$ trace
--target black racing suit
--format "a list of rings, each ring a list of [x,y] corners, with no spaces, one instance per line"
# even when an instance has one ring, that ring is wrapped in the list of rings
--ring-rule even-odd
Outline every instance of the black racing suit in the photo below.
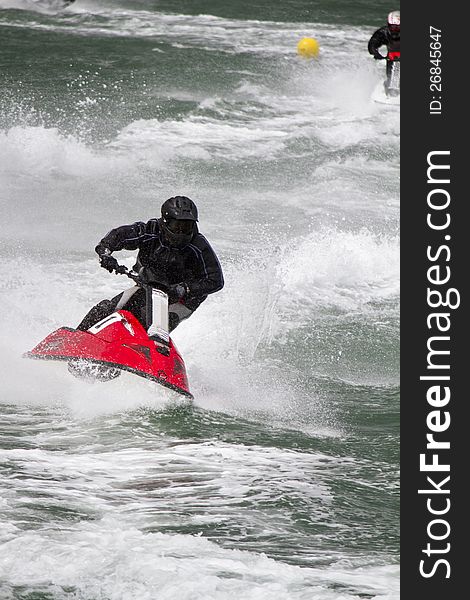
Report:
[[[387,47],[387,52],[400,52],[400,33],[394,33],[390,31],[387,25],[374,32],[368,43],[368,51],[375,57],[382,57],[378,51],[379,48],[384,45]],[[387,77],[387,82],[389,81],[391,73],[393,61],[387,59],[386,71]]]
[[[163,289],[174,284],[183,283],[187,291],[181,300],[169,297],[169,319],[170,331],[176,327],[180,321],[186,318],[206,299],[207,295],[223,289],[224,281],[221,266],[214,251],[204,236],[199,233],[195,224],[196,231],[190,243],[181,248],[170,247],[166,242],[160,226],[161,219],[152,219],[146,223],[138,222],[113,229],[100,241],[95,250],[100,256],[121,250],[139,250],[134,270],[141,273],[144,279]],[[110,300],[104,300],[90,310],[77,328],[84,331],[118,308],[124,308],[135,314],[145,327],[145,292],[140,288],[133,293],[126,291]],[[124,304],[120,302],[125,294],[129,298]]]

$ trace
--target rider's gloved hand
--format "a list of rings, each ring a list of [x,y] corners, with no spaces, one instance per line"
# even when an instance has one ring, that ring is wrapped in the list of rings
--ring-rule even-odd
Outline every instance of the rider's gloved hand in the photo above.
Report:
[[[126,272],[127,270],[125,266],[119,264],[117,260],[113,256],[109,255],[100,255],[100,265],[111,273],[114,272],[122,274]]]
[[[168,289],[169,302],[177,302],[180,300],[182,300],[189,290],[187,284],[181,281],[181,283],[170,285]]]

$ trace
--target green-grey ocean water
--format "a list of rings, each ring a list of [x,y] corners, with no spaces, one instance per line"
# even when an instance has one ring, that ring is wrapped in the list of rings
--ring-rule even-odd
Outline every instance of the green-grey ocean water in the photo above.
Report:
[[[399,111],[372,103],[372,90],[383,80],[382,68],[366,53],[369,36],[397,6],[363,0],[266,2],[79,0],[63,11],[55,1],[0,0],[0,181],[2,277],[0,435],[0,598],[89,600],[314,599],[399,598]],[[111,227],[157,216],[161,201],[174,194],[188,194],[199,203],[200,227],[220,256],[227,284],[174,332],[174,339],[185,361],[195,402],[189,405],[131,381],[89,385],[20,357],[59,325],[75,325],[94,302],[118,293],[126,284],[99,268],[92,248]],[[296,56],[296,44],[305,35],[320,42],[319,59],[308,61]]]

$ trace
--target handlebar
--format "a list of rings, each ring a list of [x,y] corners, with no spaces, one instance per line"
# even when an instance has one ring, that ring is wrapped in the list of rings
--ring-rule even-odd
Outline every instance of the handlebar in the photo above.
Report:
[[[123,274],[134,281],[139,284],[143,283],[139,274],[129,269],[123,265],[118,266],[122,269],[118,270],[115,270],[116,274]]]
[[[129,269],[123,265],[119,265],[119,269],[115,270],[116,274],[122,274],[133,280],[136,284],[143,288],[151,287],[156,288],[168,294],[168,286],[158,281],[144,280],[141,274]]]

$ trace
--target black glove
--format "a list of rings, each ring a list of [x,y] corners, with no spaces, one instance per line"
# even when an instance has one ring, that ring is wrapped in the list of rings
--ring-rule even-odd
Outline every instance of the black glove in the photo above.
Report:
[[[189,289],[186,283],[182,282],[181,283],[170,285],[168,288],[168,295],[170,303],[178,302],[179,300],[183,299],[186,294],[188,293]]]
[[[109,255],[100,255],[100,265],[111,273],[114,272],[121,274],[125,273],[128,269],[124,266],[119,264],[117,260],[113,256]]]
[[[375,53],[374,55],[374,59],[379,60],[386,59],[387,57],[382,55],[379,53]]]

